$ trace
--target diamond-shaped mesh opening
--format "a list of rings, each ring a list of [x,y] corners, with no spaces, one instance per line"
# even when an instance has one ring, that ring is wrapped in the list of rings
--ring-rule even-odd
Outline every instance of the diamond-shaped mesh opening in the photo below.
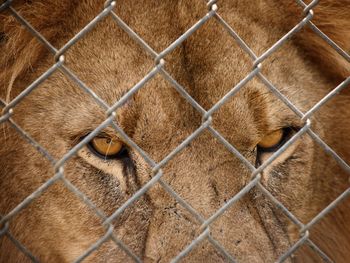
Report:
[[[164,175],[162,180],[167,183],[175,192],[180,193],[179,196],[195,209],[198,213],[207,218],[214,214],[217,210],[239,192],[250,178],[250,170],[242,163],[238,157],[233,156],[231,152],[216,139],[209,131],[205,130],[192,141],[192,142],[169,161],[163,168]],[[252,154],[248,153],[242,153],[247,159],[252,159]],[[200,192],[194,191],[198,186],[201,190]],[[229,176],[222,176],[227,173]]]
[[[80,39],[65,52],[66,61],[64,65],[86,85],[102,99],[111,105],[115,103],[112,95],[105,93],[106,90],[114,90],[115,93],[123,91],[127,91],[133,87],[140,80],[152,70],[154,66],[153,59],[134,41],[120,28],[110,16],[97,23],[94,28]],[[96,42],[97,36],[103,32],[103,38]],[[121,39],[116,43],[115,38]],[[101,50],[101,46],[104,46],[103,51]]]
[[[309,46],[305,47],[299,44],[299,38],[304,39],[310,36],[310,32],[305,32],[306,28],[303,28],[301,31],[295,34],[284,44],[278,49],[269,55],[264,62],[261,71],[268,80],[276,86],[281,93],[287,97],[305,114],[322,99],[328,98],[335,88],[338,92],[346,92],[346,87],[349,82],[335,73],[331,78],[325,73],[325,65],[328,62],[320,60],[316,65],[312,67],[314,59],[310,57]],[[312,81],[307,77],[312,74],[318,81]],[[317,90],[317,94],[310,96],[310,92]],[[309,97],[307,101],[303,100],[304,97]],[[332,61],[333,62],[337,61],[335,57]],[[343,57],[341,61],[346,61]],[[329,98],[329,99],[333,98],[334,94]],[[345,80],[346,83],[342,84]],[[290,74],[285,74],[287,72]]]
[[[229,2],[222,1],[222,3],[218,3],[219,8],[218,12],[220,16],[231,28],[235,30],[238,36],[245,41],[248,46],[252,49],[255,54],[261,55],[291,30],[307,16],[302,13],[302,7],[296,11],[291,7],[298,6],[294,1],[283,3],[268,0],[263,2],[238,2],[231,6]],[[244,15],[242,16],[242,10],[244,10]],[[268,34],[268,32],[273,32],[273,34]],[[260,41],[255,41],[259,38]],[[286,19],[281,19],[283,17]]]
[[[201,27],[192,34],[180,45],[164,58],[166,61],[165,68],[185,89],[202,107],[208,110],[212,107],[237,84],[250,73],[253,63],[249,56],[232,38],[228,37],[227,31],[213,18],[204,23]],[[208,71],[212,72],[210,75],[202,74]],[[180,57],[179,54],[184,54],[184,58]],[[208,34],[208,32],[213,32],[213,34]],[[231,73],[235,70],[235,74]]]
[[[258,192],[254,188],[249,191],[244,193],[237,201],[230,206],[218,217],[214,221],[210,223],[210,228],[212,237],[222,244],[229,253],[239,262],[244,261],[248,258],[252,261],[257,262],[263,259],[267,261],[274,261],[283,253],[287,246],[281,237],[285,235],[281,229],[275,228],[277,222],[276,217],[266,216],[271,212],[275,213],[270,203]],[[240,228],[233,228],[229,227],[231,224],[240,225]],[[272,245],[274,248],[274,253],[266,252],[271,250]],[[269,243],[269,239],[274,241]],[[265,231],[269,234],[265,235]]]
[[[134,31],[147,43],[156,51],[160,52],[165,49],[180,37],[181,35],[195,24],[207,14],[207,8],[205,2],[198,1],[194,3],[190,2],[186,3],[176,4],[173,12],[179,12],[185,15],[187,19],[179,19],[174,16],[163,16],[162,13],[168,11],[167,3],[163,2],[155,2],[151,1],[149,2],[145,2],[143,6],[135,7],[131,2],[124,5],[117,5],[115,9],[115,14]],[[134,10],[129,16],[125,11],[125,10],[130,9]],[[154,34],[158,36],[156,39],[153,38]],[[144,27],[150,29],[145,32]]]

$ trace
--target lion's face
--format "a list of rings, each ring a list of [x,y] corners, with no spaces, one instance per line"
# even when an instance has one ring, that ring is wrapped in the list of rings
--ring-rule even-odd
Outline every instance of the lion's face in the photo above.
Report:
[[[264,164],[282,145],[309,125],[324,139],[342,153],[346,152],[343,146],[336,143],[344,130],[331,128],[339,121],[334,104],[324,106],[310,120],[302,119],[274,94],[258,76],[254,77],[207,118],[200,109],[208,111],[254,69],[252,60],[215,19],[211,19],[179,46],[164,57],[165,64],[158,64],[108,16],[66,52],[64,65],[109,106],[114,105],[151,71],[156,71],[153,77],[116,109],[114,122],[101,127],[95,136],[122,144],[122,150],[109,159],[98,153],[92,139],[62,164],[64,178],[87,196],[106,217],[110,216],[154,177],[162,177],[149,190],[113,219],[114,232],[140,259],[151,262],[167,262],[176,256],[205,231],[211,231],[209,235],[192,250],[185,259],[191,262],[218,262],[226,260],[224,253],[218,249],[217,241],[239,262],[271,262],[279,258],[300,237],[291,223],[264,194],[264,189],[268,190],[305,224],[341,191],[345,180],[332,176],[343,173],[336,162],[319,147],[308,134],[304,133],[265,169],[252,177],[252,169]],[[14,108],[13,120],[48,151],[55,160],[59,160],[109,118],[107,109],[86,92],[63,71],[54,73]],[[11,220],[10,229],[42,261],[68,262],[73,261],[106,233],[102,220],[59,179],[18,215]],[[27,196],[58,172],[51,163],[7,124],[3,124],[4,136],[0,136],[1,178],[1,201],[1,214],[6,214]],[[295,42],[290,41],[264,62],[260,71],[304,114],[324,97],[334,84],[308,60]],[[145,3],[146,7],[126,1],[116,11],[157,52],[162,51],[193,24],[206,12],[205,5],[189,6],[165,2],[157,4],[157,9],[150,3]],[[256,54],[261,54],[286,33],[284,27],[271,29],[263,19],[257,24],[259,15],[240,3],[234,7],[227,3],[222,6],[221,14],[229,24],[236,25],[241,36]],[[67,18],[68,25],[55,41],[60,47],[98,13],[99,9],[80,4],[75,7],[72,17]],[[108,241],[86,259],[91,262],[110,262],[131,260],[113,241]],[[52,65],[53,56],[47,55],[24,77],[16,82],[12,97]],[[195,107],[178,92],[163,70],[167,71],[199,105]],[[254,178],[261,181],[235,202],[231,199]],[[203,228],[201,220],[209,219],[228,203],[230,207],[210,223],[210,230]],[[196,217],[171,195],[170,188],[200,216]],[[262,147],[269,136],[277,132],[277,139],[272,138],[272,147]],[[322,192],[329,183],[340,186],[326,195]],[[147,160],[126,137],[130,138],[154,162]],[[244,164],[228,144],[232,145],[250,164]],[[11,244],[4,240],[1,251],[11,251]],[[335,103],[340,107],[346,103],[347,98],[338,98]],[[169,14],[175,7],[177,16]],[[15,258],[16,251],[7,254]]]

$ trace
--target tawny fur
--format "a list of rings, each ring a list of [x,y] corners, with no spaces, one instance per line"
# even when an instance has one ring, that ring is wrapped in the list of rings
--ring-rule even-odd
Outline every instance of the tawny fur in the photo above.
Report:
[[[10,232],[42,262],[72,262],[105,233],[101,220],[59,181],[9,222]],[[15,107],[12,118],[56,159],[60,158],[82,138],[106,119],[105,111],[64,74],[56,72]],[[167,70],[204,109],[209,109],[253,69],[253,61],[215,19],[211,19],[165,58]],[[111,106],[154,67],[154,60],[108,16],[66,52],[64,64]],[[304,223],[308,222],[349,186],[348,174],[308,136],[304,135],[263,172],[261,183]],[[185,200],[207,219],[249,181],[251,172],[206,130],[163,168],[164,180]],[[263,74],[303,112],[307,111],[350,74],[350,64],[332,49],[324,40],[305,27],[261,64]],[[117,111],[118,123],[132,139],[156,161],[160,161],[202,124],[202,116],[189,105],[161,75],[157,75]],[[200,234],[200,224],[157,184],[115,220],[115,233],[145,262],[168,262]],[[280,256],[299,238],[297,228],[256,189],[234,205],[211,225],[212,235],[240,262],[272,262]],[[213,126],[249,160],[254,164],[257,144],[267,133],[286,126],[300,127],[304,123],[268,90],[258,78],[254,78],[213,115]],[[126,167],[120,161],[104,162],[95,157],[85,148],[65,164],[65,177],[90,198],[106,215],[110,215],[152,177],[151,169],[135,150],[130,153],[133,164]],[[206,2],[185,0],[143,1],[126,0],[116,4],[115,12],[158,53],[166,48],[207,12]],[[55,62],[53,55],[6,11],[0,14],[0,98],[8,103]],[[218,12],[258,56],[262,54],[303,18],[302,8],[293,1],[235,1],[218,1]],[[18,134],[7,122],[1,125],[0,146],[0,214],[4,216],[55,173],[50,163]],[[103,1],[18,1],[12,6],[56,48],[60,48],[103,9]],[[349,92],[344,90],[321,108],[311,119],[312,129],[346,161],[350,163],[350,128]],[[350,255],[350,211],[348,198],[310,230],[311,239],[336,262],[347,262]],[[350,1],[323,0],[314,10],[313,22],[348,53],[350,49]],[[87,258],[87,262],[126,262],[131,260],[113,242],[108,242]],[[184,261],[190,262],[218,262],[226,260],[207,240],[193,250]],[[0,240],[0,262],[26,262],[26,257],[5,237]],[[298,262],[319,262],[320,258],[305,244],[290,260]],[[105,131],[113,136],[119,135],[109,126]]]

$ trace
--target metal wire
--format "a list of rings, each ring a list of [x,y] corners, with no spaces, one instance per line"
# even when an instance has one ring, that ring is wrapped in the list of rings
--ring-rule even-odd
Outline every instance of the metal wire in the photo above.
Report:
[[[11,219],[48,189],[52,185],[60,181],[95,213],[104,223],[106,234],[93,244],[90,248],[77,258],[75,262],[81,262],[108,240],[112,240],[121,249],[135,262],[141,262],[137,255],[113,233],[113,222],[126,209],[147,192],[154,184],[158,184],[168,193],[201,224],[201,233],[171,261],[176,263],[183,258],[204,240],[208,240],[229,262],[237,262],[233,256],[216,240],[212,236],[210,232],[210,225],[237,201],[247,194],[252,188],[256,188],[289,218],[291,222],[300,229],[300,239],[285,252],[276,262],[282,262],[292,255],[301,245],[306,244],[312,248],[326,262],[333,262],[309,237],[309,230],[321,219],[334,208],[350,194],[350,188],[347,189],[308,223],[304,224],[265,188],[260,182],[261,177],[260,173],[296,140],[305,133],[309,134],[312,139],[337,161],[344,170],[350,174],[350,166],[333,150],[310,128],[311,124],[310,118],[316,112],[328,101],[335,96],[350,83],[350,76],[304,114],[287,98],[262,74],[261,69],[265,60],[301,29],[308,26],[342,56],[346,61],[350,62],[350,56],[310,21],[315,16],[312,9],[318,4],[318,0],[314,0],[308,5],[300,0],[295,1],[304,8],[304,18],[286,34],[258,57],[235,31],[218,13],[217,0],[207,2],[208,12],[165,49],[158,53],[126,24],[113,10],[117,4],[113,1],[107,1],[100,13],[79,32],[58,50],[11,6],[12,0],[6,0],[0,6],[0,12],[6,10],[53,54],[56,62],[43,74],[31,84],[20,94],[8,103],[0,99],[0,104],[3,109],[0,118],[0,123],[9,123],[15,130],[19,134],[49,161],[55,169],[55,174],[8,213],[0,217],[0,238],[6,237],[25,255],[33,262],[38,262],[34,255],[17,240],[9,231],[9,226]],[[37,142],[25,131],[13,121],[11,117],[18,104],[52,74],[59,70],[94,99],[96,103],[104,109],[106,114],[106,119],[87,136],[69,151],[59,160],[55,160],[46,149]],[[253,67],[250,72],[209,110],[204,110],[165,69],[166,62],[165,57],[202,26],[210,19],[215,19],[251,58]],[[254,77],[258,77],[271,92],[305,122],[304,127],[300,130],[265,162],[257,168],[253,165],[211,125],[212,115],[232,97]],[[153,175],[150,180],[112,214],[108,217],[82,192],[64,176],[64,165],[71,158],[95,136],[104,128],[111,125],[118,133],[133,149],[139,153],[152,168]],[[119,100],[110,106],[98,96],[65,65],[64,57],[67,51],[107,16],[111,17],[115,23],[131,37],[155,62],[153,69],[136,84]],[[189,144],[204,131],[208,131],[251,171],[251,180],[244,187],[213,214],[209,218],[205,218],[180,197],[162,178],[163,174],[162,167],[179,153]],[[169,154],[157,163],[132,140],[118,125],[115,119],[115,111],[128,100],[136,92],[142,88],[157,75],[161,75],[179,94],[202,115],[202,124]]]

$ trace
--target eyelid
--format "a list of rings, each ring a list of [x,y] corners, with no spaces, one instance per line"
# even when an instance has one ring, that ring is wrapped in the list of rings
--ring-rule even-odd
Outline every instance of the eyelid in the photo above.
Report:
[[[118,136],[117,135],[110,132],[102,131],[101,131],[90,140],[93,140],[93,138],[102,138],[111,139],[113,141],[120,141],[124,143],[125,145],[124,140],[123,140]],[[81,141],[82,140],[92,132],[93,131],[86,131],[83,136],[82,136],[77,140]]]

